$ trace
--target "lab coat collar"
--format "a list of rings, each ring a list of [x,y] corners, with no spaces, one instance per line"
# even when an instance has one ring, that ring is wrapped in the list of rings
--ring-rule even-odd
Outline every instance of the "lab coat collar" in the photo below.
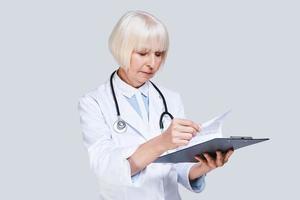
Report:
[[[141,92],[144,96],[148,97],[149,93],[149,81],[145,82],[142,86],[141,85],[138,89],[133,87],[122,80],[116,72],[113,79],[113,80],[116,86],[121,92],[123,95],[129,98],[130,98],[138,92]]]

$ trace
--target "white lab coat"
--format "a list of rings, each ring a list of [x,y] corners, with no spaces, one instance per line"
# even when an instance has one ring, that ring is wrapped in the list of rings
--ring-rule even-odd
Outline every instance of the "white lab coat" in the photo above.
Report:
[[[109,79],[105,84],[101,85],[96,89],[86,94],[80,98],[78,107],[79,111],[84,143],[88,151],[90,161],[90,165],[97,177],[99,185],[99,196],[101,200],[136,200],[177,200],[181,199],[178,190],[178,182],[188,189],[193,191],[188,178],[188,173],[193,163],[169,164],[153,163],[149,165],[143,170],[139,174],[134,180],[131,176],[130,167],[127,158],[131,156],[138,146],[161,133],[159,126],[159,118],[164,108],[162,100],[160,96],[153,86],[148,81],[149,87],[149,124],[146,124],[129,103],[119,90],[114,77],[114,85],[122,119],[126,121],[128,130],[124,133],[116,133],[113,128],[113,124],[117,119],[116,110],[111,90]],[[176,118],[184,118],[184,111],[181,99],[178,94],[159,86],[166,100],[169,112]],[[169,126],[170,120],[165,119],[164,124],[165,128]],[[203,175],[203,183],[200,190],[194,192],[199,192],[203,190],[205,184]]]

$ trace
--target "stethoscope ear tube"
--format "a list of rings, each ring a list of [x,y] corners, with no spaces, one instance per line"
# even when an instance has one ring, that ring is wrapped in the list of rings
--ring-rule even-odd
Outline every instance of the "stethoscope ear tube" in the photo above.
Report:
[[[160,129],[163,130],[164,129],[163,120],[164,115],[168,115],[173,121],[174,116],[173,118],[172,114],[170,114],[170,113],[165,111],[165,112],[162,113],[160,117],[159,123],[160,125]]]
[[[116,72],[116,69],[111,75],[110,79],[110,83],[112,95],[114,100],[115,105],[118,119],[117,120],[113,125],[113,129],[118,133],[122,133],[126,132],[127,128],[126,122],[121,118],[118,104],[114,89],[113,82],[113,77]]]
[[[118,104],[115,93],[113,83],[113,77],[117,70],[115,70],[111,75],[110,80],[110,84],[113,97],[117,113],[118,119],[120,117],[120,113]]]
[[[157,91],[161,97],[162,98],[165,110],[161,115],[160,117],[159,124],[161,130],[165,129],[164,128],[163,122],[163,118],[166,114],[167,115],[173,120],[174,117],[173,117],[171,113],[168,112],[168,110],[167,106],[166,101],[162,93],[154,83],[150,81],[151,83]]]

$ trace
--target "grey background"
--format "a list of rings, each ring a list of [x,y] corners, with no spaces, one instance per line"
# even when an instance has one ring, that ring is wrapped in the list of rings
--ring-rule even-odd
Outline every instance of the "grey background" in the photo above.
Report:
[[[299,138],[299,59],[300,47],[299,32],[300,7],[298,1],[285,0],[219,1],[101,1],[84,0],[19,1],[0,1],[0,81],[1,95],[0,114],[1,120],[0,199],[50,199],[97,200],[97,187],[96,178],[89,168],[87,153],[83,146],[77,109],[78,98],[85,93],[107,80],[116,64],[107,48],[107,39],[115,23],[126,11],[138,9],[150,12],[162,20],[168,28],[171,40],[170,53],[164,68],[156,77],[155,82],[181,93],[188,118],[198,122],[203,122],[231,108],[232,112],[224,123],[224,135],[250,135],[254,137],[271,137],[270,141],[237,151],[227,165],[208,174],[206,190],[198,195],[181,188],[182,199],[251,199],[298,199],[299,162],[297,145]]]

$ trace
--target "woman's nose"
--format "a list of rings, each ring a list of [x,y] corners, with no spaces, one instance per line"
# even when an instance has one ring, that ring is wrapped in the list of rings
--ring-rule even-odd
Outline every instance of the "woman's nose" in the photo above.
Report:
[[[152,68],[154,67],[156,60],[155,54],[153,53],[149,55],[147,65]]]

